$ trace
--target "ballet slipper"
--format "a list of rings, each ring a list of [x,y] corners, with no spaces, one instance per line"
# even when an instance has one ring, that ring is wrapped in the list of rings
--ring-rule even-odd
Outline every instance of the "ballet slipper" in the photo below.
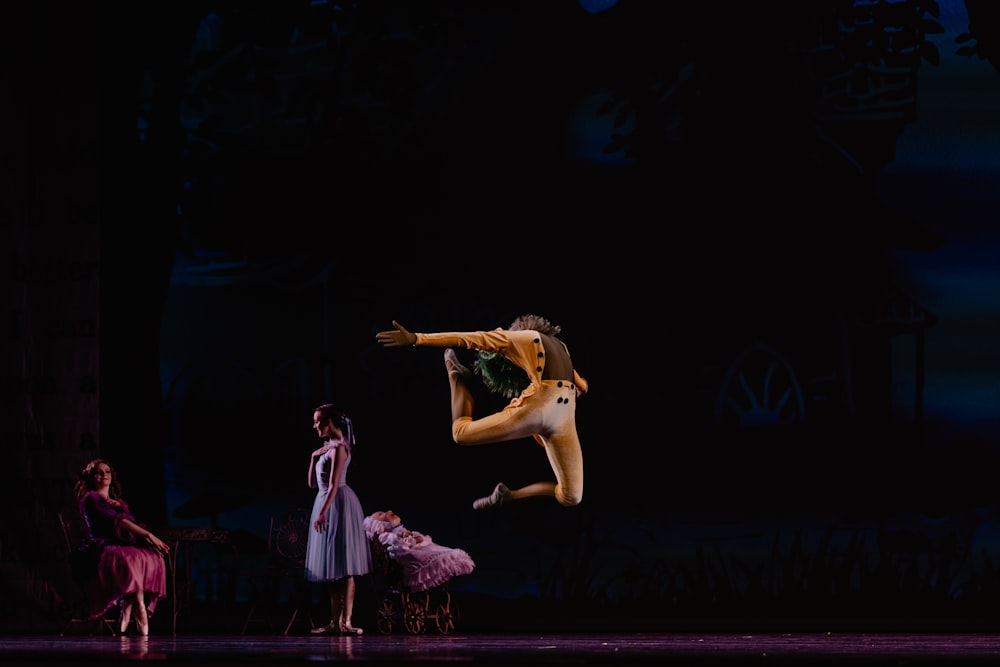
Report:
[[[141,607],[137,612],[136,617],[136,625],[140,636],[147,637],[149,634],[149,619],[148,614],[145,608]]]
[[[132,610],[132,603],[128,602],[120,602],[119,624],[119,634],[124,635],[127,633],[129,624],[131,620]]]
[[[472,371],[461,363],[458,359],[456,352],[451,348],[447,348],[444,352],[444,357],[446,369],[449,375],[456,374],[464,381],[469,381],[472,377]]]
[[[310,633],[314,635],[326,635],[333,634],[339,631],[339,627],[332,621],[324,626],[322,626],[311,628]]]
[[[340,629],[340,635],[353,635],[355,636],[363,634],[363,629],[354,627],[348,623],[346,624],[341,624]]]
[[[473,503],[473,510],[481,510],[496,506],[500,506],[509,493],[509,488],[501,482],[497,484],[493,492],[488,496],[477,499]]]

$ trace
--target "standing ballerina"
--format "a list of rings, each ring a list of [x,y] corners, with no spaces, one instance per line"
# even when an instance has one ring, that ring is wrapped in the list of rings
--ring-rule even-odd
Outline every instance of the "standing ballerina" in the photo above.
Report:
[[[477,445],[515,440],[529,436],[544,447],[557,481],[540,481],[515,490],[500,481],[491,494],[473,501],[473,509],[480,510],[532,496],[551,496],[563,507],[579,505],[583,494],[583,457],[575,419],[577,398],[588,391],[588,383],[574,369],[567,346],[556,337],[561,329],[544,318],[534,315],[520,315],[504,330],[439,333],[412,333],[393,319],[394,329],[377,333],[375,339],[386,347],[425,346],[445,347],[444,360],[451,388],[452,436],[458,445]],[[501,411],[477,419],[473,417],[474,401],[469,385],[474,372],[459,362],[453,347],[478,350],[477,369],[491,389],[512,399]]]
[[[355,442],[353,425],[350,418],[331,404],[322,404],[315,409],[313,427],[324,444],[312,453],[308,470],[308,487],[318,489],[312,508],[305,561],[305,576],[308,581],[327,584],[330,593],[331,619],[328,624],[311,630],[315,634],[361,635],[363,630],[351,624],[356,586],[355,577],[367,574],[371,568],[370,547],[364,525],[365,515],[358,497],[345,480]]]

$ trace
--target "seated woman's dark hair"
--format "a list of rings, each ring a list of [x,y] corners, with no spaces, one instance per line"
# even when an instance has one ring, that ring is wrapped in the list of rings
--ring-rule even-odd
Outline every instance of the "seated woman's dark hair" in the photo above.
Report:
[[[122,488],[115,468],[108,459],[99,458],[89,461],[78,473],[78,477],[75,486],[75,492],[78,499],[81,499],[87,492],[97,489],[97,484],[95,478],[95,470],[99,464],[103,464],[107,466],[111,473],[111,481],[108,494],[110,498],[117,500],[122,498]]]

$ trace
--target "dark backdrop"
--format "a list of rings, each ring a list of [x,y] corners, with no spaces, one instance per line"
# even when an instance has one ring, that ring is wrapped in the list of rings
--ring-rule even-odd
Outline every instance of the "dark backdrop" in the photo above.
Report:
[[[738,614],[756,594],[767,595],[779,613],[823,570],[823,598],[840,592],[845,617],[860,613],[850,599],[860,591],[899,615],[902,590],[919,598],[921,614],[961,597],[975,617],[995,578],[995,493],[989,477],[997,434],[929,429],[924,408],[926,334],[939,322],[896,258],[948,247],[948,222],[884,200],[877,186],[902,134],[918,120],[918,72],[939,62],[940,12],[922,3],[768,3],[718,11],[697,3],[619,3],[597,12],[577,3],[221,3],[108,7],[100,14],[68,4],[56,16],[26,7],[20,50],[49,65],[43,77],[21,71],[12,125],[22,130],[18,163],[51,181],[41,196],[26,195],[29,177],[11,175],[7,197],[15,257],[27,264],[45,252],[44,238],[17,234],[38,227],[31,202],[62,197],[74,211],[99,209],[83,247],[66,233],[83,215],[47,214],[63,263],[100,260],[99,306],[77,315],[75,292],[27,290],[73,316],[47,316],[17,297],[23,275],[12,278],[10,357],[30,369],[12,372],[18,459],[38,505],[8,525],[16,533],[66,503],[74,471],[98,453],[115,460],[130,498],[152,525],[216,525],[261,536],[272,513],[312,502],[304,483],[314,405],[333,400],[355,416],[360,443],[349,479],[369,511],[392,507],[415,527],[469,550],[481,566],[466,585],[471,592],[588,609],[603,600],[640,602],[675,614]],[[540,501],[483,515],[469,505],[501,480],[514,486],[550,476],[543,452],[531,440],[466,450],[450,441],[447,386],[439,349],[380,350],[373,335],[396,318],[414,331],[490,329],[533,311],[561,325],[578,369],[593,385],[578,414],[587,467],[585,502],[571,510]],[[990,21],[979,20],[969,61],[990,62]],[[98,377],[99,409],[72,401],[81,377]],[[77,195],[100,157],[99,206]],[[74,330],[84,352],[66,357],[62,338],[37,333]],[[23,390],[23,377],[53,378],[46,397]],[[794,579],[786,590],[758,568],[766,561]],[[916,582],[885,573],[925,559]],[[59,361],[33,376],[35,347]],[[68,423],[57,435],[36,436],[51,421]],[[965,2],[970,30],[984,6]],[[481,391],[483,409],[503,403]],[[64,180],[54,165],[75,168]]]

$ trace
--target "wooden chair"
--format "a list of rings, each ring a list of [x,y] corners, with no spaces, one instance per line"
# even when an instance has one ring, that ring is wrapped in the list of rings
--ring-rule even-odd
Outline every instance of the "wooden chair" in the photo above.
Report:
[[[72,578],[76,588],[72,592],[73,599],[70,604],[70,616],[59,635],[64,636],[73,627],[82,626],[90,629],[90,634],[104,635],[106,630],[112,637],[118,634],[115,626],[116,620],[102,616],[96,619],[88,619],[85,614],[86,604],[83,580],[83,573],[78,572],[79,566],[77,559],[81,557],[78,549],[82,546],[88,535],[88,529],[82,517],[76,512],[57,512],[64,540],[66,559],[72,571]]]
[[[269,529],[266,561],[262,567],[250,573],[247,577],[253,591],[250,607],[241,632],[245,635],[250,622],[264,622],[270,627],[269,614],[273,611],[287,606],[291,606],[291,614],[284,628],[283,634],[288,635],[295,621],[304,613],[308,616],[311,625],[311,590],[305,578],[305,559],[308,536],[310,512],[304,508],[296,508],[283,514],[271,517]],[[258,611],[264,611],[264,616],[258,615]]]

